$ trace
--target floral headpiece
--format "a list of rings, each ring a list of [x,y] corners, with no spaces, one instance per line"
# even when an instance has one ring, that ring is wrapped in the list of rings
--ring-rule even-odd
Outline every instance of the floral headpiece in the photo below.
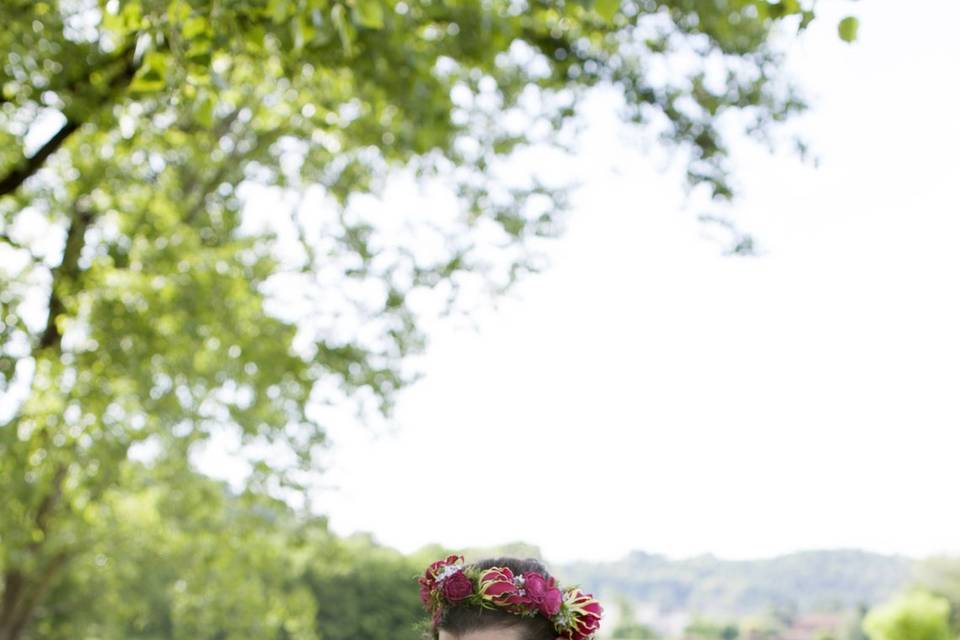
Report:
[[[483,569],[463,565],[463,556],[451,555],[445,559],[432,563],[418,581],[420,585],[420,596],[427,610],[431,612],[434,626],[439,623],[443,607],[449,604],[467,604],[489,609],[500,608],[523,617],[544,616],[553,623],[558,640],[593,640],[599,628],[603,608],[597,600],[575,587],[560,589],[553,578],[531,571],[516,575],[507,567],[494,567]]]

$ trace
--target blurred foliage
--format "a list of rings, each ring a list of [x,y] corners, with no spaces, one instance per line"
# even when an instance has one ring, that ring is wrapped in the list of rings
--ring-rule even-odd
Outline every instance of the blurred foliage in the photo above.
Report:
[[[620,623],[615,626],[609,636],[611,638],[621,640],[656,640],[661,637],[653,628],[643,624],[634,622],[635,623]]]
[[[314,599],[304,578],[319,537],[324,536],[322,522],[296,522],[286,504],[253,494],[231,495],[224,485],[185,470],[176,475],[176,491],[170,491],[172,478],[161,478],[129,466],[124,490],[108,490],[90,521],[90,548],[74,559],[37,611],[35,626],[27,637],[53,638],[159,638],[182,639],[212,637],[317,638]]]
[[[612,563],[577,563],[559,568],[570,581],[580,583],[597,593],[621,593],[633,601],[655,604],[661,611],[690,611],[713,616],[743,616],[767,613],[787,624],[798,613],[822,610],[848,610],[862,602],[873,603],[885,600],[903,588],[910,579],[913,561],[904,557],[887,556],[852,550],[803,552],[759,560],[727,561],[709,555],[680,560],[670,560],[664,556],[635,551],[621,561]]]
[[[299,515],[282,502],[249,492],[235,495],[223,484],[185,470],[177,477],[176,491],[170,492],[171,482],[141,468],[122,491],[110,490],[91,526],[96,529],[90,551],[74,560],[37,611],[36,620],[27,637],[51,639],[98,638],[153,639],[238,638],[416,640],[424,616],[414,580],[422,565],[361,535],[341,540],[327,531],[325,520]]]
[[[587,563],[579,563],[574,571],[592,590],[604,583],[605,600],[616,601],[620,612],[609,638],[651,638],[657,635],[655,629],[636,622],[634,602],[650,609],[649,618],[653,626],[671,624],[678,613],[692,616],[681,634],[685,640],[777,640],[781,638],[812,638],[816,640],[954,640],[959,637],[955,627],[960,599],[960,557],[935,556],[910,563],[914,578],[908,582],[908,571],[899,591],[879,598],[867,599],[855,605],[823,597],[821,592],[836,576],[824,575],[821,584],[793,580],[789,575],[780,575],[778,579],[793,584],[793,588],[774,592],[761,576],[766,570],[765,564],[777,562],[778,558],[748,562],[756,580],[750,588],[760,602],[767,601],[765,613],[744,614],[742,609],[712,606],[713,618],[687,603],[676,605],[635,595],[629,598],[611,589],[598,567],[596,575],[590,575]],[[794,556],[790,564],[795,567],[803,563],[818,571],[830,563],[830,557],[852,559],[851,552],[808,552]],[[735,572],[710,579],[720,602],[727,602],[723,592],[739,589],[740,578]],[[654,570],[658,557],[636,552],[633,559],[646,565],[647,569],[638,569],[635,563],[631,571],[653,573],[663,580],[664,568]],[[890,561],[890,557],[859,552],[865,576],[875,576],[877,571],[869,566],[872,561]],[[866,592],[861,588],[854,591],[866,597]],[[781,604],[770,604],[774,597]],[[570,567],[560,567],[569,573]]]
[[[767,614],[746,616],[741,622],[740,627],[741,637],[753,640],[777,640],[784,629],[784,621],[780,618],[776,616]]]
[[[886,603],[871,610],[864,619],[862,627],[871,640],[953,640],[949,625],[950,603],[945,599],[920,590],[914,590],[898,596]]]
[[[737,624],[721,622],[700,618],[694,620],[686,627],[684,635],[689,638],[694,638],[704,640],[736,640],[739,635],[739,628]]]
[[[860,603],[852,612],[845,629],[843,629],[842,636],[843,640],[870,640],[863,629],[863,621],[869,611],[869,607],[865,603]]]
[[[633,606],[627,598],[621,597],[617,598],[616,604],[619,614],[615,625],[609,634],[608,638],[627,640],[656,640],[660,637],[656,630],[651,627],[640,622],[636,618],[636,614]]]
[[[916,587],[948,600],[950,604],[950,625],[954,637],[960,637],[960,557],[952,556],[935,556],[926,559],[918,564],[916,568],[914,582]]]
[[[0,7],[0,319],[0,577],[0,640],[23,638],[36,618],[34,637],[307,637],[308,595],[327,588],[323,579],[288,585],[285,529],[269,530],[270,499],[301,493],[325,451],[325,407],[352,403],[360,411],[389,413],[396,391],[416,378],[406,361],[425,344],[417,299],[433,295],[454,304],[468,285],[499,292],[536,265],[532,242],[556,234],[565,191],[538,175],[502,177],[506,159],[527,146],[563,140],[589,88],[611,86],[624,96],[623,118],[658,133],[663,144],[684,151],[689,181],[721,199],[732,197],[720,120],[730,114],[748,134],[769,141],[771,128],[805,107],[783,70],[777,35],[803,31],[815,17],[811,7],[795,0],[560,2],[385,0],[238,0],[226,3],[180,0],[5,0]],[[446,186],[455,204],[419,215],[362,206],[364,197],[381,195],[387,176],[401,170]],[[206,446],[244,460],[244,492],[235,502],[195,475],[191,463]],[[271,211],[247,211],[254,193]],[[80,603],[93,592],[105,594],[98,603]]]
[[[426,563],[417,563],[393,550],[377,548],[371,540],[361,537],[327,545],[328,552],[312,556],[305,579],[315,602],[318,633],[325,640],[387,640],[408,638],[412,640],[422,637],[419,628],[425,617],[414,578],[422,573]]]

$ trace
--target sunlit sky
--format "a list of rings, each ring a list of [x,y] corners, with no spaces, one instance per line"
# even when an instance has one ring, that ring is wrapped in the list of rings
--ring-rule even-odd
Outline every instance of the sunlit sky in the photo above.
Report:
[[[957,117],[960,4],[950,1],[822,3],[822,19],[792,51],[789,64],[814,106],[797,124],[822,160],[818,168],[744,142],[733,157],[741,195],[731,214],[760,241],[762,256],[731,259],[695,220],[701,209],[684,203],[679,175],[630,145],[603,99],[595,101],[575,170],[582,182],[565,236],[550,245],[551,266],[472,321],[443,320],[433,328],[431,345],[419,364],[427,376],[401,396],[393,431],[376,435],[351,423],[333,425],[333,460],[318,507],[338,533],[370,532],[381,542],[407,552],[433,541],[456,548],[521,540],[540,546],[548,561],[615,559],[636,548],[678,558],[707,552],[729,558],[761,557],[804,549],[848,547],[918,556],[960,550],[960,516],[957,512],[960,445],[960,223],[956,191],[960,181],[960,121]],[[860,41],[850,47],[836,38],[836,23],[848,10],[861,16]]]

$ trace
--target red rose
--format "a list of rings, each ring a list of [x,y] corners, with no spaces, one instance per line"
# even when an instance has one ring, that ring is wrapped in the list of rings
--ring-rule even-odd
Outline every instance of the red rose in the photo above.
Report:
[[[420,587],[420,597],[423,604],[429,608],[431,599],[431,594],[438,586],[437,576],[441,573],[446,566],[453,565],[459,561],[463,562],[463,557],[456,555],[449,555],[446,559],[437,561],[428,566],[423,576],[418,579]]]
[[[473,594],[473,585],[469,578],[461,571],[446,578],[443,582],[443,592],[448,601],[455,602],[468,597]]]
[[[527,594],[533,602],[539,603],[547,589],[547,581],[541,574],[534,572],[525,572],[523,575],[524,588],[526,589]]]
[[[561,590],[556,588],[549,588],[545,593],[541,601],[540,606],[541,611],[546,615],[551,617],[557,614],[560,610],[563,598]]]

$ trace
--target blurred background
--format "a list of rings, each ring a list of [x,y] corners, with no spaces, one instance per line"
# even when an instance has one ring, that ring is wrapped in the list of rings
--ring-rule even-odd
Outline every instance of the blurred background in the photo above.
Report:
[[[499,554],[541,558],[560,580],[594,592],[606,608],[600,638],[718,640],[952,640],[960,637],[959,405],[958,178],[955,64],[960,5],[946,0],[904,3],[780,0],[573,0],[562,2],[387,0],[49,0],[5,0],[0,9],[0,552],[0,640],[158,638],[372,640],[421,638],[426,622],[415,580],[429,563],[453,551],[474,560]]]

